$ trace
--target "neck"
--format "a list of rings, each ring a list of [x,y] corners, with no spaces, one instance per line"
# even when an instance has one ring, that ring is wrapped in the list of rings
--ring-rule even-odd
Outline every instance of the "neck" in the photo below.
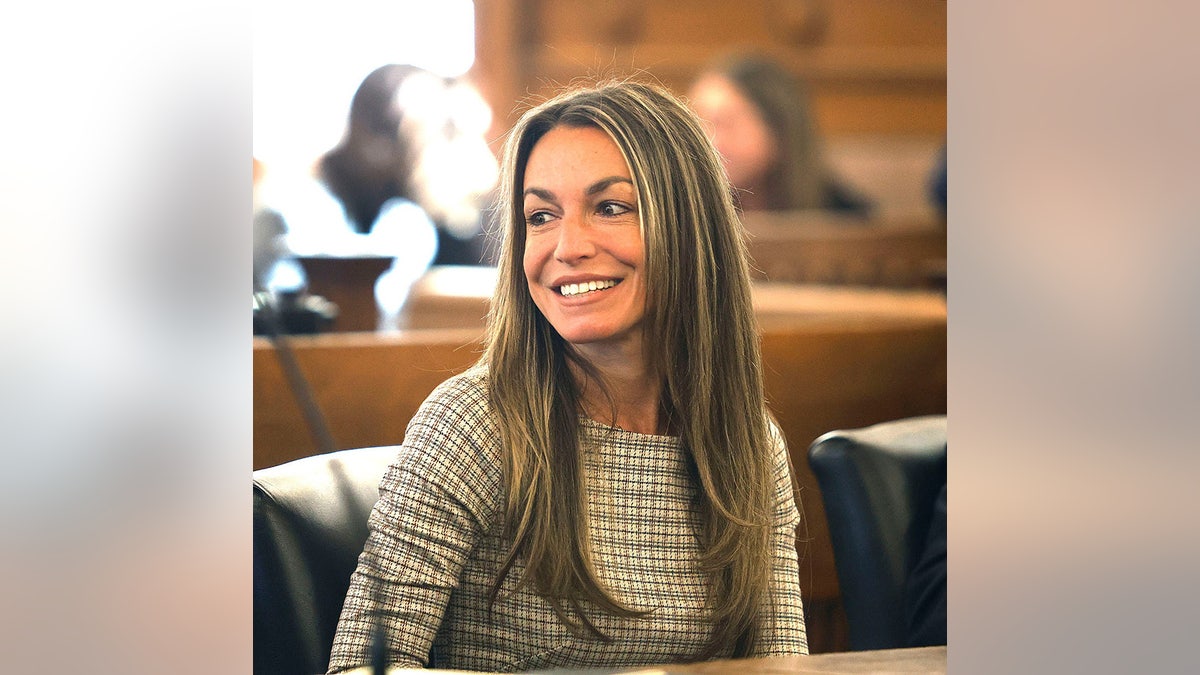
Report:
[[[577,367],[573,369],[576,381],[580,383],[581,399],[585,414],[598,422],[630,431],[647,434],[662,434],[664,420],[660,420],[661,382],[643,358],[629,358],[626,354],[598,353],[584,353],[585,358],[599,373],[608,392],[613,397],[610,401],[600,383],[594,381],[583,371]]]

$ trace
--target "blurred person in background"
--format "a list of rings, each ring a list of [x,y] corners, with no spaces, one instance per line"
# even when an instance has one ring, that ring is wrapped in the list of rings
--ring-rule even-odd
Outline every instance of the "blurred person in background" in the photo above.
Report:
[[[497,179],[497,166],[484,138],[491,114],[482,98],[468,83],[445,78],[412,65],[390,64],[377,68],[364,79],[352,99],[346,131],[338,145],[318,160],[317,175],[342,206],[351,229],[364,235],[373,231],[390,199],[404,199],[422,207],[438,228],[438,251],[434,264],[481,264],[482,213]]]
[[[871,201],[837,178],[824,157],[823,145],[815,125],[807,91],[802,82],[773,60],[757,54],[741,53],[720,58],[704,69],[689,89],[688,96],[691,106],[706,123],[707,129],[722,159],[742,211],[820,209],[856,216],[868,216],[872,208]]]
[[[267,290],[268,275],[279,260],[285,256],[287,252],[284,240],[287,228],[281,215],[276,211],[260,204],[259,189],[263,174],[263,165],[258,159],[254,157],[253,166],[254,203],[253,208],[253,285],[255,293]]]
[[[375,69],[361,82],[352,99],[345,131],[338,144],[318,159],[305,175],[287,174],[279,181],[263,180],[260,208],[279,214],[286,228],[286,248],[293,256],[384,256],[395,258],[391,267],[380,276],[375,287],[381,330],[394,329],[411,286],[434,264],[485,265],[484,218],[494,193],[499,167],[484,138],[492,115],[481,95],[468,82],[444,77],[410,64],[388,64]],[[303,271],[292,259],[283,259],[268,276],[267,286],[304,284]]]

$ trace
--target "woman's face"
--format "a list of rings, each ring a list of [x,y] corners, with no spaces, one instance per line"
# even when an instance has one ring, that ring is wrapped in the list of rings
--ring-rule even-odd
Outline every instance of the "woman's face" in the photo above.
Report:
[[[764,178],[773,167],[776,159],[776,141],[757,107],[728,80],[720,75],[708,74],[700,77],[691,88],[689,97],[692,108],[705,123],[706,128],[723,161],[731,183],[738,188],[753,189],[761,184]]]
[[[629,169],[618,147],[605,132],[596,128],[559,126],[546,133],[533,147],[526,166],[523,189],[523,209],[526,236],[523,263],[531,297],[542,314],[565,340],[579,346],[640,346],[646,302],[644,271],[645,254],[636,192]]]

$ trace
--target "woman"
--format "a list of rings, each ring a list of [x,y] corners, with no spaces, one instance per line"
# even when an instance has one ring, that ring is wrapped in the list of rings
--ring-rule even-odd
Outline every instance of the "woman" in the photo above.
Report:
[[[719,59],[704,70],[690,88],[689,99],[696,112],[708,124],[714,144],[725,163],[730,181],[737,190],[739,205],[745,210],[777,210],[824,209],[855,215],[868,215],[871,206],[869,201],[839,181],[826,165],[807,95],[802,83],[776,62],[758,55],[740,54]]]
[[[440,385],[410,423],[400,456],[383,478],[368,541],[350,586],[333,647],[330,672],[364,665],[375,625],[383,625],[389,662],[414,667],[507,671],[560,667],[617,667],[721,657],[807,653],[794,539],[798,518],[783,438],[766,413],[744,245],[720,162],[692,113],[677,99],[650,85],[620,83],[562,95],[524,114],[508,138],[503,167],[504,235],[486,352],[477,367]]]

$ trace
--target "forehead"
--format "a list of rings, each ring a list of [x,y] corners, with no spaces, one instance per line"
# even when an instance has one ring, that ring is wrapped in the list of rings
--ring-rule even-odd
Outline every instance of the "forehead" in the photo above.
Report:
[[[558,125],[545,134],[534,144],[527,160],[524,175],[525,186],[553,183],[568,183],[573,181],[616,176],[632,179],[628,164],[620,149],[606,131],[592,126],[577,127]]]

